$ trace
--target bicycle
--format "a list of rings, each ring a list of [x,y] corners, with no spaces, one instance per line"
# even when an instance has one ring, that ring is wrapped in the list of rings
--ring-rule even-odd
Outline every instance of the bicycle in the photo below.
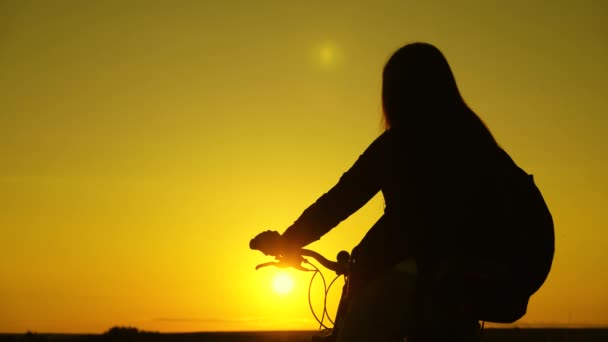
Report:
[[[329,341],[335,339],[335,332],[333,328],[341,315],[346,302],[345,301],[347,297],[346,293],[348,285],[348,276],[350,268],[350,254],[345,251],[340,251],[337,256],[336,261],[329,260],[318,252],[308,249],[300,249],[299,254],[287,256],[275,256],[275,261],[268,262],[257,265],[254,269],[258,270],[264,267],[273,266],[281,268],[285,268],[289,267],[306,272],[314,272],[310,280],[308,292],[308,302],[312,315],[319,324],[319,329],[322,334],[317,336],[313,336],[312,341]],[[344,284],[335,319],[331,318],[327,308],[327,298],[330,290],[335,283],[340,277],[344,277]],[[312,284],[318,274],[322,280],[324,289],[323,307],[323,311],[320,318],[315,312],[313,308],[311,297]],[[313,263],[309,261],[306,257],[311,257],[328,270],[335,272],[336,275],[328,285],[325,277],[319,268]],[[253,241],[251,248],[255,250],[259,250]],[[330,327],[325,321],[326,317],[331,325]],[[302,264],[309,265],[312,269],[303,266]]]
[[[273,266],[284,268],[290,267],[301,271],[310,272],[314,272],[309,284],[308,297],[309,306],[314,317],[319,324],[319,334],[312,337],[311,342],[330,342],[335,341],[338,331],[335,327],[339,326],[340,323],[346,313],[345,311],[351,298],[349,277],[354,261],[349,252],[341,251],[337,254],[336,261],[329,260],[318,252],[308,249],[300,249],[297,253],[293,253],[289,255],[274,255],[275,261],[263,263],[256,266],[256,270],[264,267]],[[311,290],[314,279],[319,274],[324,284],[325,292],[323,311],[320,319],[313,309],[311,299]],[[327,311],[327,296],[332,286],[342,275],[344,278],[344,284],[335,317],[333,321]],[[329,270],[335,272],[336,276],[328,285],[321,271],[312,262],[308,261],[307,257],[313,258],[324,267]],[[417,337],[404,336],[399,340],[404,341],[426,341],[426,339],[419,334]],[[268,255],[270,255],[263,251],[259,243],[255,239],[250,242],[250,249],[261,251]],[[483,330],[483,325],[481,325],[476,336],[471,336],[471,341],[480,341]],[[332,327],[324,322],[326,316]],[[309,265],[312,269],[303,266],[303,264]]]

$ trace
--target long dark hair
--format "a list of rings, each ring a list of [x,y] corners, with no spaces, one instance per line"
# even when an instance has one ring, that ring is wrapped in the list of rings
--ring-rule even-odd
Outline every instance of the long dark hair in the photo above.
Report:
[[[495,140],[489,130],[473,110],[466,104],[461,95],[449,64],[441,51],[429,43],[415,42],[406,45],[395,51],[386,64],[383,71],[382,96],[383,118],[386,129],[396,128],[408,134],[436,135],[449,140],[462,138],[473,141],[495,144]]]

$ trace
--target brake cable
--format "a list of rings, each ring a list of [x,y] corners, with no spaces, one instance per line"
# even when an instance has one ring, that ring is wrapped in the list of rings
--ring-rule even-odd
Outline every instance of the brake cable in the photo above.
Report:
[[[308,299],[309,307],[314,318],[320,325],[319,329],[325,328],[327,330],[331,330],[332,328],[328,326],[323,322],[326,316],[328,320],[333,326],[336,323],[332,320],[328,312],[327,307],[327,298],[330,290],[332,286],[335,282],[341,275],[336,275],[332,281],[328,285],[322,272],[315,265],[308,261],[309,260],[304,259],[304,262],[308,264],[314,268],[313,274],[309,283],[308,295]],[[321,319],[319,319],[313,308],[312,303],[311,297],[312,287],[313,281],[318,273],[322,279],[324,291],[323,308],[323,314],[321,315]]]

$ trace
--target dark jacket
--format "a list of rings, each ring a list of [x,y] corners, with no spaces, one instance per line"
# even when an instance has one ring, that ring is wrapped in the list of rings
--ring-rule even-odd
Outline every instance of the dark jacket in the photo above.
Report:
[[[474,213],[478,212],[479,198],[483,197],[486,179],[491,173],[496,148],[495,144],[484,144],[456,137],[445,137],[445,140],[454,140],[454,144],[439,142],[427,136],[413,134],[407,135],[391,128],[374,140],[349,170],[342,175],[337,184],[304,211],[301,215],[283,234],[291,244],[301,247],[317,240],[364,205],[381,190],[385,201],[384,213],[368,232],[357,247],[357,267],[373,274],[386,269],[408,257],[414,257],[422,269],[448,258],[452,258],[463,252],[474,239],[475,229],[469,227]]]

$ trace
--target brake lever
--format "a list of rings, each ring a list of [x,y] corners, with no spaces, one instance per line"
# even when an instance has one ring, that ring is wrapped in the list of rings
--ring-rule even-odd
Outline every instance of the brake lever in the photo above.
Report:
[[[255,269],[258,270],[261,268],[269,266],[274,266],[283,268],[283,266],[281,266],[279,262],[265,262],[267,263],[263,263],[256,266]]]
[[[309,269],[302,266],[301,263],[304,262],[308,263],[307,259],[301,258],[300,260],[300,264],[286,262],[280,258],[276,257],[278,258],[276,259],[280,261],[272,262],[268,262],[260,264],[255,267],[256,270],[260,270],[258,269],[269,266],[274,266],[280,268],[286,268],[291,267],[301,271],[305,271],[309,272],[314,270]]]

